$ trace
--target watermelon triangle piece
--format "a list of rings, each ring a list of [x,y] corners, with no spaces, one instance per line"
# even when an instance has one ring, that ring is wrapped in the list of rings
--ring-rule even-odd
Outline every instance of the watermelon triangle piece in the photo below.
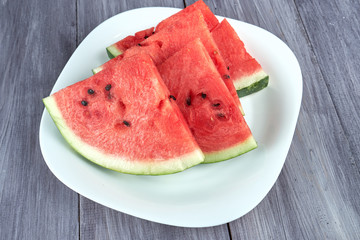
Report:
[[[222,161],[239,155],[258,147],[237,105],[229,92],[206,49],[200,39],[196,39],[185,47],[166,60],[166,61],[157,67],[164,81],[179,107],[196,140],[205,156],[204,163],[208,163]]]
[[[192,12],[186,12],[186,15],[181,15],[181,18],[186,17],[180,21],[174,21],[168,27],[146,39],[140,44],[145,45],[157,42],[161,44],[162,55],[161,59],[166,59],[178,51],[187,44],[197,38],[200,38],[210,56],[217,68],[234,100],[243,113],[243,109],[237,95],[236,90],[230,77],[226,64],[221,55],[218,47],[212,36],[204,19],[204,16],[200,10],[195,8]],[[160,64],[159,62],[155,64]]]
[[[181,114],[177,105],[169,99],[169,93],[149,55],[137,55],[119,61],[116,65],[80,82],[74,84],[57,92],[43,100],[44,104],[61,133],[66,140],[75,150],[86,158],[104,167],[124,173],[154,175],[175,173],[203,162],[203,154],[194,139]]]
[[[160,63],[166,60],[162,58],[161,49],[161,48],[157,42],[153,43],[152,43],[145,46],[135,46],[131,48],[126,50],[123,54],[117,56],[117,57],[113,58],[100,66],[92,70],[94,74],[95,74],[107,68],[110,68],[117,64],[117,62],[118,62],[125,58],[131,57],[135,55],[141,54],[145,54],[149,55],[152,59],[154,63]]]
[[[153,34],[154,34],[154,27],[150,27],[152,28],[147,29],[137,32],[133,35],[128,36],[106,48],[108,56],[111,59],[123,53],[128,49],[134,46],[135,46]]]
[[[204,0],[199,0],[173,15],[160,22],[156,27],[155,33],[156,32],[158,32],[170,26],[179,21],[184,21],[185,18],[186,20],[186,15],[194,11],[201,11],[201,12],[204,17],[204,19],[210,31],[216,26],[219,24],[219,21],[209,8],[203,1]]]
[[[194,8],[194,10],[186,14],[186,21],[177,21],[161,31],[151,36],[139,44],[142,46],[135,46],[127,50],[124,54],[127,54],[128,51],[141,51],[136,49],[142,48],[149,49],[149,46],[159,46],[160,51],[157,50],[149,52],[153,59],[156,65],[160,64],[166,59],[178,51],[187,44],[197,38],[200,38],[209,54],[233,98],[236,103],[243,113],[243,109],[240,102],[235,88],[233,82],[230,77],[226,64],[221,55],[218,47],[211,35],[211,34],[200,10]],[[106,67],[111,65],[115,62],[124,58],[120,55],[92,71],[97,72]]]
[[[264,88],[268,85],[269,76],[265,73],[261,66],[256,59],[251,56],[246,50],[244,44],[239,37],[235,31],[225,18],[219,25],[215,27],[211,33],[213,38],[217,44],[220,50],[220,52],[225,62],[229,69],[230,75],[237,91],[239,97],[242,97],[258,91]]]
[[[123,53],[128,49],[140,43],[145,39],[146,39],[155,33],[170,26],[179,21],[183,21],[187,18],[187,14],[191,13],[195,11],[200,11],[204,17],[204,19],[207,25],[209,30],[211,30],[220,23],[219,22],[215,15],[214,15],[206,4],[201,0],[198,1],[175,14],[160,22],[156,27],[156,31],[154,33],[154,27],[138,32],[133,35],[128,36],[106,48],[109,58],[111,59]]]

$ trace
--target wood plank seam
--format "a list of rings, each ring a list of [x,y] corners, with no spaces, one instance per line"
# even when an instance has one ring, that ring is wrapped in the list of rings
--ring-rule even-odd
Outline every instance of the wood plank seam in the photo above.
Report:
[[[229,239],[232,240],[232,234],[231,233],[230,224],[228,223],[226,224],[228,229]]]

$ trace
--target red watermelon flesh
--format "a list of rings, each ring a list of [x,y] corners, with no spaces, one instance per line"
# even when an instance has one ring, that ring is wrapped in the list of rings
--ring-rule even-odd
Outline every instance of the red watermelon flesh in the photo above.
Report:
[[[241,112],[244,116],[244,111],[241,104],[231,77],[230,73],[217,45],[212,37],[210,32],[205,30],[201,39],[202,42],[207,50],[207,51],[216,67],[224,82],[235,102],[239,107],[241,111]]]
[[[197,10],[187,14],[186,21],[178,21],[159,32],[153,35],[142,42],[141,45],[144,46],[148,45],[152,43],[157,43],[161,45],[161,54],[163,55],[163,59],[166,59],[178,51],[188,43],[194,39],[199,38],[203,41],[206,40],[207,42],[211,42],[207,38],[211,38],[211,34],[206,34],[210,32],[209,31],[205,22],[204,17],[199,10]],[[216,46],[215,42],[213,41],[215,45]]]
[[[256,143],[237,105],[228,90],[208,53],[200,39],[196,39],[185,47],[166,60],[166,61],[157,67],[165,83],[174,97],[185,119],[202,151],[205,155],[205,162],[207,163],[225,160],[241,154],[256,148]]]
[[[219,24],[219,21],[209,8],[203,1],[204,0],[199,0],[193,4],[188,6],[182,10],[166,19],[160,22],[156,27],[155,33],[156,32],[158,32],[179,21],[184,21],[185,18],[186,20],[186,15],[194,11],[196,11],[200,10],[208,27],[209,31]]]
[[[186,15],[194,11],[200,11],[204,17],[204,19],[210,31],[211,30],[220,23],[219,22],[215,15],[214,15],[206,4],[201,0],[200,0],[164,20],[157,25],[155,33],[161,30],[166,28],[171,25],[172,25],[176,22],[185,20],[187,16]],[[150,28],[136,33],[134,36],[129,36],[108,47],[107,50],[109,57],[112,58],[122,54],[125,50],[135,46],[140,43],[145,39],[153,34],[154,28]]]
[[[239,96],[244,96],[252,93],[258,91],[267,86],[268,80],[268,76],[263,70],[261,66],[256,59],[251,56],[246,50],[244,44],[239,37],[235,31],[225,18],[217,27],[215,27],[211,33],[213,38],[220,50],[220,52],[226,64],[229,68],[230,75],[235,86],[238,91]]]
[[[145,46],[135,46],[127,50],[122,54],[112,59],[100,66],[92,70],[94,74],[104,69],[109,68],[115,65],[119,61],[120,61],[124,58],[132,57],[132,56],[140,54],[148,54],[152,59],[155,64],[160,62],[160,63],[164,61],[166,59],[163,59],[161,53],[160,55],[161,49],[160,45],[156,42]]]
[[[203,161],[203,156],[177,106],[169,97],[169,93],[149,55],[137,55],[121,60],[115,65],[87,79],[63,89],[44,99],[45,105],[63,136],[75,150],[88,159],[104,167],[125,173],[138,174],[148,174],[152,175],[174,173],[185,169]]]
[[[202,14],[199,10],[195,9],[195,10],[186,14],[186,21],[178,21],[159,32],[153,35],[140,43],[142,48],[155,44],[161,47],[160,55],[154,59],[156,65],[161,64],[166,59],[178,51],[188,43],[197,38],[200,38],[217,68],[234,100],[242,111],[242,108],[234,86],[229,74],[227,67],[213,38],[212,37]],[[101,66],[97,70],[103,69],[107,66],[111,66],[111,61]]]
[[[110,58],[113,58],[117,56],[122,54],[126,50],[134,46],[135,46],[150,36],[154,33],[154,27],[151,27],[151,28],[144,30],[138,32],[133,35],[135,36],[130,35],[110,46],[107,49],[108,54]]]

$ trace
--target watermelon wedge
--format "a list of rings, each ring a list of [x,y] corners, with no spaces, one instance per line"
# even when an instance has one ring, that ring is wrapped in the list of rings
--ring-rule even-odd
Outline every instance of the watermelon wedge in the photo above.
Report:
[[[237,91],[239,97],[242,97],[258,91],[264,88],[268,85],[269,77],[264,71],[261,66],[246,50],[244,44],[240,39],[235,31],[225,18],[219,25],[215,27],[211,33],[213,38],[217,44],[220,50],[220,52],[226,64],[229,68],[230,75]]]
[[[230,77],[226,64],[221,55],[216,43],[212,37],[201,11],[195,8],[194,10],[186,14],[186,21],[174,21],[173,24],[143,41],[141,44],[146,45],[157,42],[161,43],[162,55],[162,59],[166,59],[178,51],[187,44],[197,38],[200,38],[209,54],[227,87],[234,99],[234,100],[243,113],[243,110],[236,92],[236,90]]]
[[[154,51],[150,53],[156,65],[161,64],[166,59],[178,51],[187,44],[197,38],[200,38],[217,68],[234,100],[243,113],[243,110],[236,91],[228,71],[227,66],[220,53],[220,51],[211,35],[211,34],[200,10],[195,9],[194,11],[189,12],[186,16],[187,21],[178,21],[159,32],[151,36],[139,44],[142,46],[136,46],[127,50],[124,54],[128,51],[141,51],[139,50],[135,50],[143,47],[147,49],[150,46],[154,46],[156,45],[160,47],[161,51]],[[93,70],[93,72],[97,72],[110,66],[124,57],[120,55],[101,66]]]
[[[154,33],[154,27],[148,29],[140,31],[134,34],[134,36],[130,35],[106,48],[109,58],[111,59],[117,56],[122,54],[126,50],[134,46],[135,46],[150,36]]]
[[[155,43],[147,45],[148,46],[135,46],[129,49],[128,49],[122,54],[112,59],[100,66],[92,70],[94,74],[95,74],[99,72],[104,69],[113,67],[115,65],[124,58],[132,57],[132,56],[140,54],[145,54],[149,55],[152,59],[154,63],[164,62],[162,61],[166,60],[162,58],[160,45],[156,42]]]
[[[166,61],[157,67],[166,85],[176,101],[191,131],[205,156],[205,163],[209,163],[221,161],[234,157],[249,151],[257,147],[256,142],[237,105],[229,92],[206,49],[200,39],[196,39],[185,47],[166,60]]]
[[[156,32],[158,32],[163,29],[164,29],[178,21],[183,21],[186,17],[187,14],[197,10],[201,12],[207,25],[209,30],[211,30],[220,23],[219,22],[215,15],[214,15],[206,4],[201,0],[200,0],[164,20],[157,25],[154,33],[154,27],[141,31],[137,32],[134,36],[129,36],[117,42],[106,48],[108,55],[110,59],[122,54],[126,50],[140,43],[147,38]]]
[[[187,15],[188,14],[194,11],[201,11],[201,12],[204,17],[204,19],[210,31],[216,26],[219,24],[219,21],[209,8],[203,1],[204,0],[199,0],[173,15],[160,22],[156,27],[155,33],[156,32],[158,32],[170,26],[179,21],[183,21],[186,19]]]
[[[167,174],[178,172],[202,162],[204,158],[176,104],[171,98],[168,90],[164,84],[151,58],[147,55],[138,55],[121,60],[115,65],[89,78],[61,90],[43,100],[44,104],[61,133],[66,140],[75,150],[86,158],[106,168],[112,169],[123,173],[152,175]]]

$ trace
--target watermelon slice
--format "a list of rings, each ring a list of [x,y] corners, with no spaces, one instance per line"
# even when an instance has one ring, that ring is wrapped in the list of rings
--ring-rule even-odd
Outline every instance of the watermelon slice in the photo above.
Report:
[[[120,55],[126,50],[134,46],[135,46],[150,36],[154,33],[154,27],[148,29],[140,31],[134,34],[134,36],[130,35],[106,48],[109,58],[111,59],[119,55]]]
[[[204,0],[199,0],[193,4],[188,6],[182,10],[175,14],[160,22],[156,27],[155,33],[156,32],[158,32],[179,21],[184,21],[189,13],[200,10],[208,27],[210,31],[216,26],[219,24],[219,21],[209,8],[203,1]]]
[[[220,50],[220,52],[225,62],[229,68],[230,75],[237,91],[239,97],[242,97],[258,91],[264,88],[268,85],[269,76],[264,72],[261,66],[246,50],[244,44],[240,39],[235,31],[225,18],[219,25],[215,27],[211,33]]]
[[[156,63],[163,62],[165,59],[162,58],[160,45],[156,42],[155,43],[147,45],[148,46],[135,46],[127,50],[122,54],[112,59],[100,66],[92,70],[95,75],[97,73],[104,69],[113,67],[115,65],[124,58],[132,57],[132,56],[140,54],[147,54],[151,57],[155,64]]]
[[[78,152],[86,158],[104,167],[121,172],[133,174],[146,174],[150,175],[167,174],[178,172],[202,162],[204,158],[176,104],[170,97],[168,90],[161,79],[157,70],[151,59],[148,55],[137,55],[119,61],[115,66],[59,91],[43,100],[46,107],[61,133],[68,143]]]
[[[137,45],[150,36],[156,32],[159,32],[160,30],[164,29],[178,21],[183,21],[186,17],[187,14],[197,10],[201,12],[208,27],[210,31],[211,30],[220,23],[219,22],[215,15],[214,15],[206,4],[201,0],[198,1],[166,19],[161,22],[156,26],[156,31],[154,32],[154,27],[135,33],[135,36],[129,36],[117,42],[106,48],[108,55],[110,59],[122,54],[125,50]]]
[[[194,8],[194,10],[186,14],[186,21],[174,21],[173,24],[143,41],[140,45],[147,45],[153,43],[161,43],[162,55],[162,59],[166,59],[190,42],[197,38],[200,38],[217,68],[234,100],[243,112],[241,105],[234,86],[229,74],[227,67],[213,38],[204,19],[204,17],[200,10]]]
[[[256,141],[254,139],[249,128],[235,102],[228,90],[203,44],[199,38],[192,42],[169,58],[162,64],[157,67],[164,81],[177,103],[196,140],[205,156],[205,163],[217,162],[231,158],[249,151],[257,147]]]
[[[232,81],[230,78],[227,66],[221,56],[220,51],[211,35],[203,16],[200,10],[195,9],[194,11],[190,12],[186,15],[186,21],[180,21],[174,22],[174,24],[151,36],[142,42],[140,44],[140,48],[157,45],[162,50],[159,52],[154,51],[150,54],[153,58],[156,65],[161,64],[166,59],[190,42],[197,38],[200,38],[217,68],[234,100],[241,110],[243,112],[239,99]],[[107,67],[112,66],[113,62],[121,60],[124,56],[119,56],[116,58],[112,59],[103,65],[93,70],[93,72],[97,72]],[[133,48],[139,49],[139,45],[127,50],[128,51],[138,51]]]

